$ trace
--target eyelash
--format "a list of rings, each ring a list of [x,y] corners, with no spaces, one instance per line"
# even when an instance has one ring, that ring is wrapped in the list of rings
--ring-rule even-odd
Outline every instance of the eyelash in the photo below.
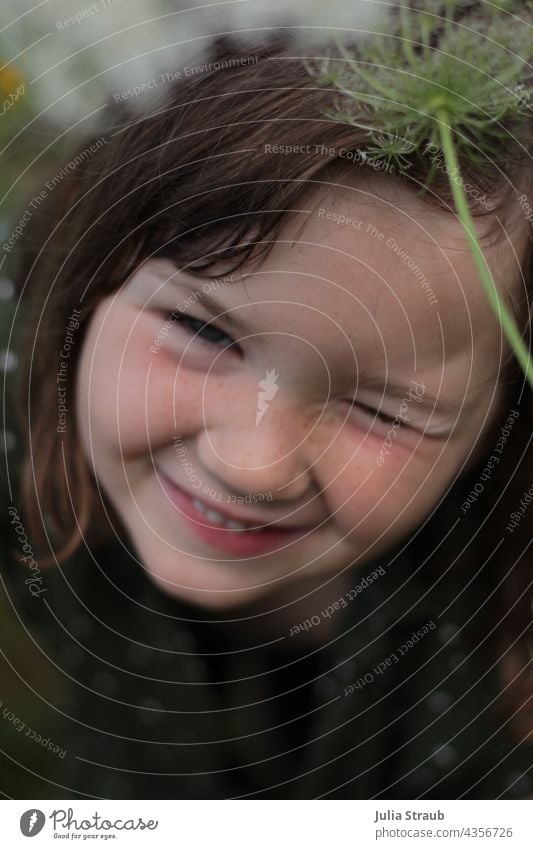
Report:
[[[173,323],[177,322],[181,325],[187,327],[195,337],[199,337],[201,341],[210,344],[220,345],[223,349],[231,346],[238,349],[238,347],[233,339],[227,334],[222,331],[215,325],[209,322],[181,312],[173,311],[167,314],[167,320]],[[207,330],[216,332],[229,341],[222,345],[220,340],[214,340],[201,335]]]
[[[221,345],[221,340],[216,341],[211,338],[206,338],[200,334],[208,330],[213,331],[228,340],[227,344],[222,345],[223,349],[229,347],[234,347],[238,349],[238,346],[230,336],[222,331],[215,325],[208,321],[204,321],[188,314],[176,311],[166,314],[167,321],[176,322],[187,327],[196,337],[200,337],[201,341],[210,344]],[[382,425],[389,426],[395,421],[396,417],[390,416],[373,408],[355,401],[349,400],[348,403],[352,404],[358,408],[364,414],[373,419],[377,419]],[[399,423],[400,428],[409,428],[400,418]]]
[[[409,425],[396,416],[391,416],[366,405],[350,400],[346,403],[353,404],[365,415],[373,419],[376,419],[385,426],[390,426],[398,419],[399,429],[409,429]]]

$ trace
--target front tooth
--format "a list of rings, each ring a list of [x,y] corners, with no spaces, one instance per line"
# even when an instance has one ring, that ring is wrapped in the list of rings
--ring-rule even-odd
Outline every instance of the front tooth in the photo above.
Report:
[[[224,526],[230,529],[239,530],[248,530],[249,526],[241,522],[234,520],[226,520],[224,516],[215,511],[205,507],[205,505],[199,499],[193,499],[192,502],[195,508],[199,510],[210,521]]]
[[[231,529],[237,529],[242,530],[246,529],[246,525],[240,522],[232,520],[228,520],[226,524],[227,527]]]
[[[203,503],[197,499],[193,499],[193,506],[197,509],[211,521],[220,524],[224,524],[225,520],[223,516],[216,511],[210,509],[205,507]]]
[[[225,520],[223,516],[217,512],[209,509],[205,510],[205,514],[209,521],[214,522],[218,524],[225,524]]]

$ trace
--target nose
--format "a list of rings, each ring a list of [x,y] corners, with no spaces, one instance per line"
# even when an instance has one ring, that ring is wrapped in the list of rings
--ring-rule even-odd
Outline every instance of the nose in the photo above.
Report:
[[[309,423],[280,392],[268,406],[260,405],[264,412],[259,421],[255,406],[244,410],[240,405],[232,404],[226,415],[216,423],[207,423],[198,438],[197,451],[199,461],[212,481],[227,495],[271,494],[273,502],[296,502],[309,496],[313,488],[313,473],[309,439]]]

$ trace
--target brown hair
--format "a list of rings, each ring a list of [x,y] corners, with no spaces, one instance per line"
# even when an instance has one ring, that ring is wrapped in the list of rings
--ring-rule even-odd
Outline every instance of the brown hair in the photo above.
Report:
[[[35,540],[52,549],[53,558],[62,559],[74,552],[86,530],[97,532],[99,500],[73,421],[62,435],[56,432],[58,354],[65,336],[65,325],[73,308],[82,308],[68,373],[68,397],[74,399],[75,368],[88,322],[99,301],[120,287],[143,259],[159,255],[210,274],[222,256],[230,271],[256,256],[263,257],[291,213],[311,189],[329,186],[348,171],[370,173],[366,165],[355,166],[339,155],[340,150],[355,152],[365,144],[365,132],[324,116],[336,94],[317,85],[290,44],[277,37],[251,55],[228,38],[212,46],[211,67],[189,78],[165,84],[162,98],[140,115],[127,110],[127,104],[110,104],[114,123],[93,136],[97,149],[73,167],[31,220],[24,237],[19,279],[28,307],[29,334],[22,391],[30,393],[31,405],[26,427],[28,442],[22,477],[24,511]],[[490,616],[484,607],[471,630],[476,641],[498,622],[489,644],[501,655],[513,650],[501,667],[508,677],[522,670],[528,659],[526,636],[530,621],[531,558],[526,519],[511,534],[504,531],[510,515],[530,485],[532,394],[513,360],[501,376],[505,391],[502,420],[496,421],[486,443],[490,452],[511,409],[517,412],[499,463],[483,496],[468,511],[483,527],[474,544],[463,549],[453,534],[444,546],[435,545],[435,530],[453,508],[456,519],[459,507],[478,480],[486,458],[455,481],[411,543],[416,556],[438,550],[428,567],[442,572],[443,564],[468,575],[484,570]],[[514,129],[498,150],[491,151],[495,166],[488,172],[461,161],[462,173],[506,213],[516,184],[527,179],[531,144],[524,144],[525,132]],[[436,172],[426,201],[447,211],[454,210],[447,176]],[[408,179],[416,190],[425,182],[431,163],[419,150],[405,178],[391,173],[390,180]],[[524,701],[520,687],[532,688],[522,673],[508,690],[511,713]],[[273,149],[275,144],[302,146],[299,155],[282,156]],[[515,307],[523,325],[529,322],[526,299]],[[520,734],[530,733],[531,723],[520,710]],[[525,271],[530,295],[533,276],[530,250]],[[315,145],[335,149],[334,157],[315,153]]]

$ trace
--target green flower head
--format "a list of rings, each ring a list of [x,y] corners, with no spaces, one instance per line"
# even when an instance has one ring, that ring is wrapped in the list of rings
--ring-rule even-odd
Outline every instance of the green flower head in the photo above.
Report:
[[[415,153],[430,144],[433,150],[442,149],[440,123],[445,120],[453,133],[457,151],[481,166],[494,143],[509,134],[504,124],[532,118],[531,81],[527,65],[533,60],[533,2],[519,3],[519,15],[509,14],[510,3],[467,3],[449,0],[444,5],[425,0],[414,9],[394,8],[373,37],[363,39],[351,50],[339,43],[340,57],[319,60],[310,69],[321,85],[333,86],[340,94],[330,117],[368,130],[369,150],[375,158],[382,158],[401,171],[407,168],[406,153]]]

